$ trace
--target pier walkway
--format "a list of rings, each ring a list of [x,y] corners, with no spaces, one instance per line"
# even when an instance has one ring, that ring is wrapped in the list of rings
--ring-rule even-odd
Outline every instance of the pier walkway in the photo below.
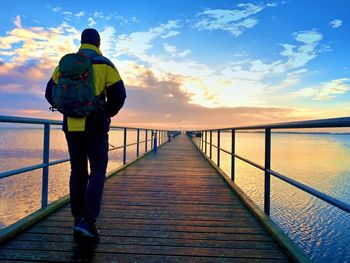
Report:
[[[159,148],[157,153],[151,153],[107,180],[105,189],[102,209],[98,224],[101,230],[100,242],[95,245],[82,245],[75,242],[72,233],[72,219],[69,205],[64,206],[4,244],[0,246],[0,261],[59,262],[75,261],[80,262],[287,262],[288,258],[282,250],[254,216],[244,205],[224,180],[193,145],[187,136],[181,135],[171,142]]]

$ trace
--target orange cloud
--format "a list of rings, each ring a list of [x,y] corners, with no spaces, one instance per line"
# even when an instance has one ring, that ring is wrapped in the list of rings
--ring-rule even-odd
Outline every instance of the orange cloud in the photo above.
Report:
[[[79,39],[80,33],[73,27],[63,22],[61,25],[55,28],[31,27],[28,28],[20,27],[15,28],[4,36],[0,36],[0,55],[11,55],[12,62],[22,64],[30,60],[44,58],[47,60],[57,61],[62,55],[78,48],[74,43],[74,39]]]
[[[33,67],[29,69],[26,73],[27,77],[30,79],[35,81],[47,79],[47,77],[44,73],[42,69],[35,67]]]

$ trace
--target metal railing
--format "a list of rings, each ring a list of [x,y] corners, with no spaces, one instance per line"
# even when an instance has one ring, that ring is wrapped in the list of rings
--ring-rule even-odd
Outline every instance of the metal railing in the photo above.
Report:
[[[212,160],[213,147],[217,150],[217,156],[216,165],[220,168],[220,153],[223,152],[231,156],[231,177],[232,181],[235,181],[235,158],[236,158],[257,168],[264,171],[264,211],[268,216],[270,215],[271,183],[271,175],[287,183],[324,201],[350,214],[350,205],[344,202],[288,177],[271,169],[271,131],[275,129],[283,130],[286,129],[299,129],[322,128],[333,128],[350,127],[350,117],[346,117],[342,118],[337,118],[317,120],[296,122],[279,123],[275,124],[253,126],[237,127],[218,129],[213,129],[193,131],[189,132],[192,136],[200,137],[200,142],[198,146],[202,152]],[[264,166],[256,163],[242,156],[238,155],[235,151],[236,136],[236,131],[241,131],[243,130],[264,130],[265,140],[265,147]],[[231,133],[231,151],[223,149],[220,144],[220,136],[222,132]],[[213,132],[217,132],[217,145],[213,145]]]
[[[38,169],[42,169],[42,190],[41,207],[43,208],[48,205],[48,190],[49,168],[51,166],[67,162],[71,159],[67,158],[53,161],[49,161],[50,151],[50,132],[51,126],[62,126],[62,121],[20,117],[4,116],[0,116],[0,123],[34,124],[43,125],[44,130],[43,143],[43,163],[3,172],[0,173],[0,179],[27,172],[33,171]],[[110,151],[114,151],[119,149],[123,149],[123,154],[122,161],[123,165],[128,164],[127,155],[127,147],[136,146],[136,151],[135,158],[129,161],[131,162],[142,155],[152,151],[157,152],[157,147],[167,142],[170,142],[171,138],[175,137],[177,133],[172,131],[141,128],[110,126],[111,130],[123,130],[123,145],[115,147],[111,145]],[[136,131],[136,142],[127,144],[128,132],[131,131]],[[140,145],[144,143],[144,152],[140,154]],[[145,140],[140,140],[140,135],[143,131]],[[150,149],[148,149],[149,143],[150,145]]]

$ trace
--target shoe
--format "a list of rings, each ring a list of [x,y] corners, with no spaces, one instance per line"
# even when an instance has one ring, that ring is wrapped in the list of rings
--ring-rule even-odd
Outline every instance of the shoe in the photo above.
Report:
[[[74,226],[74,231],[76,231],[82,234],[87,237],[94,238],[98,238],[99,236],[99,231],[97,228],[95,223],[93,222],[88,222],[85,218],[81,218],[78,222],[77,225]]]

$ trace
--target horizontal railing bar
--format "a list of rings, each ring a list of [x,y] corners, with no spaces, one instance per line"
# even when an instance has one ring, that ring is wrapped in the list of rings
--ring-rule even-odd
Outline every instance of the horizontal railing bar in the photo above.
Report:
[[[230,127],[224,128],[213,129],[199,130],[194,130],[193,132],[202,131],[206,131],[231,130],[233,129],[238,130],[248,130],[267,129],[265,128],[274,129],[293,129],[293,128],[297,129],[302,128],[333,128],[350,127],[350,117],[343,117],[341,118],[334,118],[314,120],[295,122],[276,123],[263,125],[249,126]]]
[[[275,177],[279,178],[281,180],[298,188],[299,189],[304,191],[340,209],[346,212],[350,213],[350,205],[344,202],[332,197],[313,188],[301,183],[281,174],[270,169],[265,169],[265,167],[236,154],[233,154],[235,157],[259,169],[263,171],[266,171]],[[220,148],[220,150],[228,154],[232,155],[232,153],[224,149]],[[213,145],[212,146],[217,148],[217,146]]]
[[[12,116],[0,115],[0,122],[7,123],[17,123],[36,124],[47,124],[58,125],[62,125],[62,121],[46,119],[42,119],[25,117],[18,117]],[[113,125],[109,128],[116,129],[122,129],[126,128],[131,130],[135,130],[140,129],[138,130],[159,131],[168,131],[170,130],[160,129],[143,128],[133,127],[129,127],[115,126]]]
[[[143,143],[147,141],[147,142],[153,140],[151,139],[147,140],[141,141],[139,143],[135,142],[137,143],[126,144],[128,145],[123,145],[116,147],[111,148],[113,149],[109,149],[109,151],[117,150],[123,148],[125,147],[123,146],[127,147]]]
[[[218,147],[219,146],[213,144],[211,145],[212,147],[217,149]]]
[[[230,155],[231,155],[233,154],[229,151],[225,149],[221,148],[220,147],[220,151],[221,151]]]
[[[4,172],[0,174],[0,179],[15,175],[23,173],[28,172],[35,170],[40,169],[47,166],[47,164],[38,164],[36,165],[30,166],[13,170]]]
[[[109,151],[115,151],[113,150],[123,149],[124,147],[124,145],[121,146],[115,147],[114,147],[108,150]]]
[[[151,141],[151,139],[147,139],[149,140],[144,140],[139,142],[140,144],[146,142]]]
[[[265,171],[265,168],[261,165],[258,164],[243,157],[239,155],[235,154],[234,156],[239,159],[259,169],[263,171]]]
[[[250,164],[263,171],[265,171],[265,168],[264,167],[241,156],[236,154],[234,154],[235,157],[245,162]],[[230,155],[231,155],[233,154],[229,151],[222,148],[220,148],[220,151],[222,151]],[[211,146],[217,149],[218,147],[216,145],[212,144]],[[209,145],[211,144],[207,142]]]
[[[229,151],[222,148],[220,148],[220,151],[222,151],[230,155],[231,155],[233,154]],[[217,145],[211,144],[208,142],[203,142],[210,145],[208,146],[211,146],[217,149],[219,147],[215,146]]]
[[[267,172],[283,181],[284,181],[318,198],[328,203],[333,205],[346,212],[350,213],[350,205],[346,203],[332,197],[328,195],[310,187],[294,180],[287,177],[272,170],[268,169]]]
[[[56,165],[61,163],[66,162],[70,160],[71,159],[67,158],[65,159],[57,160],[49,163],[47,164],[39,164],[22,168],[17,169],[0,173],[0,179],[15,175],[23,173],[28,172],[39,169],[49,166]]]
[[[62,125],[62,121],[52,120],[44,119],[30,118],[24,117],[20,117],[6,116],[0,115],[0,122],[9,123],[17,123],[36,124],[47,124],[58,125]]]
[[[55,161],[49,162],[49,166],[51,166],[66,162],[67,162],[71,159],[70,158],[66,158],[66,159],[57,160]]]
[[[132,146],[138,144],[136,143],[133,143],[124,145],[122,146],[125,147],[123,146],[127,147]]]
[[[133,127],[117,126],[112,125],[112,126],[109,127],[112,129],[123,129],[125,128],[129,130],[134,130],[147,131],[145,130],[150,131],[168,131],[170,130],[161,129],[157,129],[145,128]]]

